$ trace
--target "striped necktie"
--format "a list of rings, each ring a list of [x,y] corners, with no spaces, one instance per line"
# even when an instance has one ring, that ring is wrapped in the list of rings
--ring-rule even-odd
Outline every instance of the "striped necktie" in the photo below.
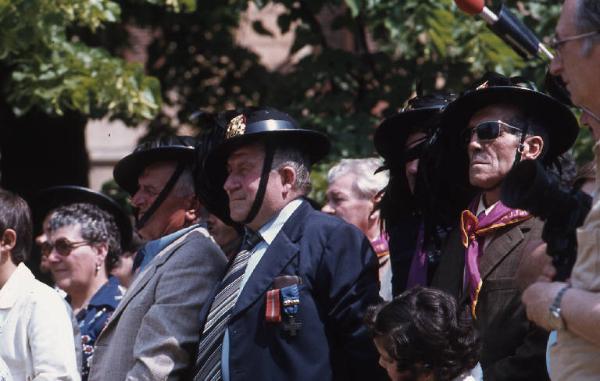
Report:
[[[217,381],[222,379],[221,370],[221,358],[223,339],[229,318],[239,296],[240,292],[240,287],[247,264],[253,249],[262,239],[259,234],[249,233],[246,237],[240,251],[236,256],[233,263],[224,277],[215,296],[211,305],[207,319],[199,341],[199,345],[198,356],[196,360],[196,373],[193,381]]]

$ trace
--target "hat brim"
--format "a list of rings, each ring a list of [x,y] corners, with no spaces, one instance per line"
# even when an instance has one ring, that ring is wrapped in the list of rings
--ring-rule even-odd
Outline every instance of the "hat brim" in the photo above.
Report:
[[[209,184],[210,191],[203,195],[203,201],[209,211],[230,225],[236,223],[231,220],[229,212],[229,201],[226,193],[223,188],[227,176],[226,167],[227,159],[232,152],[243,146],[257,142],[270,141],[276,147],[282,144],[295,147],[308,154],[311,165],[323,159],[328,153],[331,145],[327,136],[319,132],[305,129],[293,129],[288,130],[282,130],[255,132],[250,134],[237,136],[224,140],[221,144],[208,154],[204,168],[204,175],[209,178],[204,180]]]
[[[133,152],[119,161],[116,165],[113,172],[113,176],[118,185],[127,191],[130,195],[134,195],[137,191],[138,187],[138,179],[143,170],[150,164],[158,162],[167,162],[172,161],[192,164],[194,160],[194,148],[182,146],[172,146],[168,147],[160,147],[145,151]]]
[[[374,143],[376,150],[383,158],[388,160],[397,157],[402,150],[403,146],[414,127],[426,122],[429,119],[440,112],[441,107],[427,107],[398,113],[384,120],[376,130],[374,136]]]
[[[542,160],[546,164],[550,163],[570,148],[576,140],[579,130],[577,119],[567,106],[552,97],[542,93],[528,89],[510,86],[496,86],[478,90],[465,94],[449,104],[442,114],[442,123],[443,129],[449,132],[459,142],[460,132],[466,128],[473,115],[484,107],[501,104],[514,104],[525,110],[532,110],[539,113],[535,116],[542,123],[548,135],[549,141],[549,148]]]
[[[85,203],[95,205],[110,214],[114,219],[121,236],[121,245],[123,250],[126,250],[131,242],[133,230],[130,218],[124,210],[111,198],[103,194],[84,187],[71,185],[57,186],[44,189],[36,196],[32,204],[33,216],[35,223],[41,227],[44,218],[53,210],[62,206],[78,203]]]

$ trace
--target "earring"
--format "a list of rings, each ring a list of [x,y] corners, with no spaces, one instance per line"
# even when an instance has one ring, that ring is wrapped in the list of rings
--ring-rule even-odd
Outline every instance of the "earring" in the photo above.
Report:
[[[95,274],[97,275],[101,267],[101,265],[99,264],[97,264],[95,270]]]

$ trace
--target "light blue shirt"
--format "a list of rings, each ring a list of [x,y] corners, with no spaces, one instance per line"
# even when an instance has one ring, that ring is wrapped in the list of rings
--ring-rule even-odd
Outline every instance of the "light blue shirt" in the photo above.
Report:
[[[303,201],[302,199],[296,199],[287,204],[279,213],[266,223],[259,229],[258,233],[263,239],[260,243],[255,246],[248,261],[240,287],[240,293],[253,272],[265,253],[268,247],[279,233],[282,227],[296,209],[300,206]],[[229,381],[229,333],[227,328],[224,335],[223,342],[221,359],[222,377],[222,381]]]
[[[181,229],[168,235],[162,237],[155,240],[149,241],[145,244],[142,250],[144,250],[144,256],[138,272],[138,274],[142,272],[146,265],[148,265],[157,254],[173,242],[185,234],[199,226],[198,224],[194,224],[194,225]]]

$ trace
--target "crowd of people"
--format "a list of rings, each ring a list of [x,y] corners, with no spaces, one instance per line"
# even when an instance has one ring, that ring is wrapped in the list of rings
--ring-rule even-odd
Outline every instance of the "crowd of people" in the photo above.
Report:
[[[581,124],[590,128],[595,141],[600,139],[600,2],[593,0],[565,0],[557,27],[550,73],[563,81],[573,103],[568,106],[523,78],[489,73],[460,93],[416,94],[399,113],[384,120],[374,133],[374,147],[381,158],[343,159],[329,169],[325,205],[309,200],[311,166],[328,155],[331,140],[322,133],[302,127],[289,114],[267,107],[246,108],[218,113],[209,130],[200,137],[172,136],[143,143],[116,164],[113,179],[129,194],[135,214],[132,218],[109,196],[78,186],[59,186],[42,191],[30,206],[18,195],[0,189],[0,381],[43,380],[386,380],[398,381],[561,380],[599,380],[600,324],[600,207],[596,171],[600,148],[593,146],[597,162],[581,167],[576,177],[569,170],[569,153],[581,127],[570,105],[582,110]],[[576,208],[583,225],[555,236],[557,220],[540,211],[539,202],[557,201],[540,209]],[[40,252],[39,269],[28,269],[33,251]],[[31,270],[49,274],[49,285],[36,280]],[[546,181],[544,188],[534,188],[538,177]],[[557,249],[557,242],[572,243]]]

